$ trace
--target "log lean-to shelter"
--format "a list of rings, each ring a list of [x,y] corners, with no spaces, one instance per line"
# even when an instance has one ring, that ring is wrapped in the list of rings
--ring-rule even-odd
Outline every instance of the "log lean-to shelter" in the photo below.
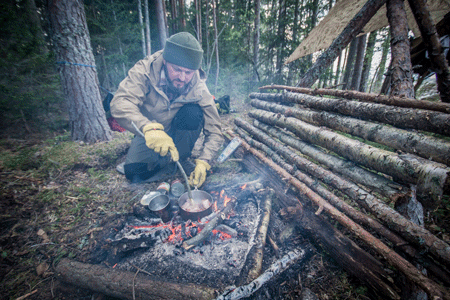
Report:
[[[250,172],[263,175],[265,188],[271,189],[266,198],[265,216],[259,225],[266,231],[271,225],[268,216],[276,214],[295,224],[301,233],[318,244],[350,275],[369,287],[371,299],[450,299],[450,248],[448,235],[424,227],[424,218],[448,205],[450,193],[450,104],[445,88],[449,87],[449,70],[437,35],[448,34],[450,0],[429,1],[427,5],[421,0],[409,0],[405,10],[396,0],[375,0],[340,0],[323,20],[298,47],[287,62],[320,50],[324,52],[296,86],[272,85],[261,87],[261,92],[250,93],[252,109],[247,118],[234,118],[234,128],[224,133],[228,140],[239,137],[242,143],[235,155]],[[351,40],[361,34],[389,25],[393,13],[390,9],[403,10],[403,16],[407,16],[409,26],[422,41],[421,46],[414,46],[409,56],[422,66],[422,76],[431,70],[437,74],[438,88],[442,102],[432,102],[405,97],[404,89],[412,89],[412,85],[391,89],[391,95],[379,95],[343,90],[310,88],[322,70],[334,61],[336,54],[348,45]],[[214,299],[218,294],[214,288],[190,284],[175,284],[147,279],[130,272],[79,263],[64,259],[56,269],[63,281],[70,282],[120,298],[133,299]],[[255,272],[248,281],[220,296],[216,299],[240,299],[232,295],[260,284],[260,279],[271,269],[252,268]],[[257,255],[260,267],[265,249],[266,235],[263,231]],[[402,84],[403,78],[395,78],[394,71],[391,86]],[[393,34],[391,46],[405,41]],[[275,250],[276,241],[266,238]],[[402,76],[411,76],[412,72],[407,70]]]
[[[234,134],[244,140],[244,148],[270,167],[289,185],[297,188],[302,210],[296,210],[299,226],[308,227],[308,218],[317,218],[322,222],[326,222],[321,216],[325,214],[335,220],[356,239],[370,249],[381,265],[390,266],[405,278],[405,285],[397,286],[348,262],[341,262],[342,267],[349,273],[361,279],[383,299],[419,299],[425,292],[429,299],[450,299],[450,247],[448,237],[435,235],[424,227],[423,216],[434,212],[448,201],[450,192],[450,70],[440,38],[450,35],[450,0],[427,1],[417,0],[402,1],[390,0],[340,0],[288,58],[286,64],[306,55],[322,50],[315,63],[304,75],[296,86],[270,85],[259,88],[265,93],[250,93],[252,109],[249,122],[236,118]],[[339,53],[356,37],[390,25],[391,29],[391,64],[385,80],[390,86],[388,95],[378,95],[352,91],[321,88],[311,89],[318,77],[336,58]],[[412,80],[413,68],[422,78],[434,72],[441,101],[434,102],[412,99],[414,94]],[[316,233],[316,237],[337,261],[343,260],[332,244]],[[404,42],[410,49],[406,56],[404,49],[397,47]],[[414,39],[409,43],[408,28],[414,33]],[[405,24],[406,35],[401,36],[401,24]],[[316,212],[309,215],[307,207]],[[396,75],[395,67],[402,70]]]

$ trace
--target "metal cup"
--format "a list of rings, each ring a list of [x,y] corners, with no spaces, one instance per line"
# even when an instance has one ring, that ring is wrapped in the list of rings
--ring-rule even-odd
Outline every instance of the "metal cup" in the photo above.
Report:
[[[171,208],[169,196],[161,194],[151,199],[151,200],[148,205],[149,209],[161,218],[164,223],[168,222],[172,219],[173,215]]]

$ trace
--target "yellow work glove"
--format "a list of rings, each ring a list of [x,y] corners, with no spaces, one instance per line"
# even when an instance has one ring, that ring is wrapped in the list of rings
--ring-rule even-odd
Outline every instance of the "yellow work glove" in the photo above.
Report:
[[[196,166],[194,170],[190,175],[189,184],[192,186],[200,187],[205,181],[206,180],[206,176],[207,170],[210,170],[211,166],[206,162],[202,160],[196,158],[195,163],[196,161]]]
[[[153,150],[158,153],[162,156],[166,156],[169,150],[173,161],[175,162],[179,160],[179,154],[172,139],[168,134],[164,132],[164,128],[162,124],[156,123],[151,123],[143,126],[143,131],[147,147]]]

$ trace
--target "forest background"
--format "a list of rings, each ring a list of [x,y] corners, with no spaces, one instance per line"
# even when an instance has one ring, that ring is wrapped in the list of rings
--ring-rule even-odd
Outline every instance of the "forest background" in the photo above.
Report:
[[[235,1],[225,0],[165,1],[129,0],[125,1],[109,0],[85,0],[84,5],[102,100],[109,92],[114,92],[131,67],[146,55],[162,49],[165,38],[179,31],[189,31],[198,38],[204,49],[203,68],[208,76],[207,85],[216,98],[229,94],[234,104],[247,102],[247,95],[262,85],[273,83],[277,84],[294,85],[313,63],[315,55],[308,55],[285,66],[284,61],[327,13],[334,4],[333,0],[326,1],[312,0]],[[59,71],[63,66],[56,60],[50,19],[46,1],[38,0],[10,0],[1,2],[0,57],[0,109],[2,116],[0,123],[3,135],[27,134],[44,130],[67,130],[67,106],[60,82]],[[352,43],[321,76],[315,86],[323,87],[338,85],[343,82],[350,82],[345,88],[377,93],[380,89],[389,57],[389,38],[387,29],[381,29],[364,38],[364,43]],[[357,86],[350,86],[352,69],[362,70]],[[156,16],[165,16],[164,23]],[[365,58],[356,63],[357,56]]]

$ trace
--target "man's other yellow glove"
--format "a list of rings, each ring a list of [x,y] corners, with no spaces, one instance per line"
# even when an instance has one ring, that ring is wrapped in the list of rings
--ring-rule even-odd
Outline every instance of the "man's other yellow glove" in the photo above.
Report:
[[[191,186],[195,186],[199,187],[205,182],[207,170],[210,170],[211,166],[206,162],[202,160],[196,158],[195,163],[196,161],[196,166],[194,170],[190,175],[189,183]]]
[[[143,126],[143,131],[147,147],[153,150],[158,153],[162,156],[166,156],[169,150],[173,161],[175,162],[179,160],[179,154],[172,139],[168,134],[164,132],[164,128],[162,124],[158,123],[151,123]]]

